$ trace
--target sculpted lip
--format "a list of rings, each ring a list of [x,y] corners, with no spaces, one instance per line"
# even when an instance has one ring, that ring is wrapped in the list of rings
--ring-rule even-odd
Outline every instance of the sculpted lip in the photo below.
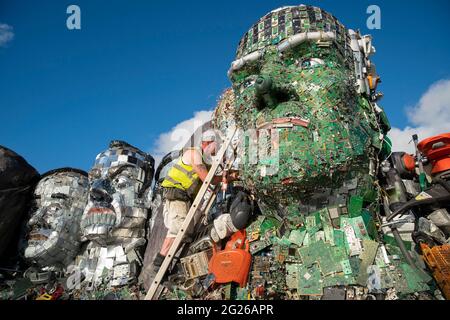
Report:
[[[310,122],[309,120],[298,117],[284,117],[280,118],[276,118],[269,122],[261,123],[263,124],[258,125],[257,130],[273,128],[282,127],[286,127],[301,126],[306,128],[308,127]]]
[[[48,239],[48,237],[42,234],[38,233],[34,233],[29,235],[29,240],[40,241],[44,241]]]
[[[48,230],[40,229],[34,229],[29,233],[28,240],[35,241],[44,241],[48,239],[49,237]]]
[[[90,227],[92,228],[98,226],[113,226],[116,221],[116,210],[112,207],[102,206],[102,204],[95,204],[93,207],[89,208],[85,217],[82,222],[82,226],[85,228]],[[97,234],[98,230],[94,232],[92,230],[87,233],[93,233]]]
[[[89,209],[88,214],[114,214],[114,210],[112,208],[102,207],[93,207]]]

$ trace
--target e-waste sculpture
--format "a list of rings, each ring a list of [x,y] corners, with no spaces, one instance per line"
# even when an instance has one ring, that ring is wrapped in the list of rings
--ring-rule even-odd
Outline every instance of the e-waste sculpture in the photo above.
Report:
[[[347,29],[332,15],[317,7],[302,5],[279,8],[270,12],[253,25],[240,41],[235,59],[229,71],[233,89],[225,91],[214,115],[213,121],[216,128],[225,132],[234,123],[238,128],[241,141],[238,157],[241,174],[240,184],[247,190],[250,199],[254,199],[260,211],[245,229],[251,255],[251,263],[246,284],[244,275],[233,280],[242,285],[231,284],[223,269],[210,261],[207,276],[196,277],[168,291],[163,298],[242,299],[365,299],[430,298],[436,288],[430,276],[409,263],[403,256],[391,235],[382,235],[379,231],[384,191],[379,184],[379,170],[390,156],[390,142],[386,135],[390,128],[386,115],[377,102],[383,95],[376,90],[380,80],[369,57],[376,52],[370,36],[362,36],[359,32]],[[207,255],[207,251],[187,257],[184,264],[195,271],[204,270],[198,256]],[[240,244],[239,235],[235,236],[239,239],[234,244],[229,242],[223,250]],[[189,279],[193,274],[185,272],[184,276]]]
[[[94,165],[89,173],[90,186],[88,203],[84,211],[80,224],[83,237],[87,242],[83,252],[77,258],[75,272],[81,272],[82,281],[80,295],[85,298],[96,299],[111,298],[115,299],[138,298],[139,292],[139,286],[135,285],[135,293],[130,288],[136,284],[142,262],[142,256],[146,243],[151,195],[151,187],[154,171],[154,159],[149,155],[123,141],[112,141],[108,149],[97,156]],[[112,289],[125,287],[123,291]]]
[[[49,267],[54,267],[62,270],[70,264],[78,253],[81,245],[80,223],[82,215],[87,203],[89,186],[87,172],[70,168],[51,170],[42,176],[33,193],[32,208],[27,225],[28,229],[24,251],[24,257],[31,264],[40,268]]]

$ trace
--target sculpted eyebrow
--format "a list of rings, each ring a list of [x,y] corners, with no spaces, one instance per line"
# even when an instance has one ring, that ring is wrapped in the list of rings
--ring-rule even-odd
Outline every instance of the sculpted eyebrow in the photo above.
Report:
[[[56,193],[51,195],[52,198],[63,199],[68,199],[69,197],[68,195],[61,193]]]
[[[129,164],[125,164],[118,167],[118,168],[114,170],[114,172],[109,175],[109,178],[112,179],[122,172],[123,171],[128,168],[132,168],[135,167]]]

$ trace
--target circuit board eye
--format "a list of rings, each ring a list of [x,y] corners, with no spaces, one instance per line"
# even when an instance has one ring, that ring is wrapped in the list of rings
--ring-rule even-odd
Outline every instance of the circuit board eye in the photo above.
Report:
[[[322,59],[316,58],[307,58],[309,59],[305,59],[299,62],[299,66],[303,69],[308,69],[316,67],[323,65],[325,65],[325,63]]]

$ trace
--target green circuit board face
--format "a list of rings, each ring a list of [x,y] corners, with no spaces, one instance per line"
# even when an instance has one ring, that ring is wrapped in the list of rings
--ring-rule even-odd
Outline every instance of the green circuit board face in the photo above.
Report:
[[[368,120],[372,116],[366,104],[354,94],[352,74],[344,65],[333,48],[320,48],[313,44],[306,43],[293,51],[290,57],[280,58],[276,52],[267,52],[260,64],[257,74],[248,75],[235,82],[237,124],[244,128],[257,130],[263,123],[270,123],[283,118],[299,118],[308,120],[307,127],[299,126],[271,129],[278,131],[274,139],[278,139],[278,143],[267,147],[270,151],[271,163],[265,158],[259,158],[257,163],[244,156],[243,170],[244,178],[248,185],[256,190],[289,190],[309,191],[316,186],[343,183],[346,171],[367,169],[373,135],[377,135],[376,128],[371,126]],[[259,107],[255,90],[251,85],[245,86],[248,80],[259,76],[270,77],[274,83],[293,91],[293,97],[270,107]],[[326,63],[307,68],[298,66],[294,61],[300,61],[309,57],[317,57]],[[250,155],[251,142],[249,138],[246,145],[244,141],[244,150]],[[273,172],[264,168],[269,166],[277,166]]]
[[[367,175],[369,171],[369,163],[381,146],[379,138],[381,131],[376,114],[368,97],[361,94],[355,88],[356,79],[353,53],[349,47],[350,40],[345,28],[332,16],[313,7],[301,6],[274,12],[262,18],[244,37],[239,46],[237,58],[241,58],[254,50],[264,49],[260,58],[249,62],[239,69],[232,72],[230,78],[233,84],[235,106],[232,110],[237,127],[243,130],[242,143],[242,179],[247,189],[266,198],[276,198],[279,203],[285,198],[304,196],[316,191],[322,186],[337,187],[353,177]],[[336,40],[327,42],[307,41],[280,53],[276,46],[288,36],[300,32],[330,31],[337,31]],[[362,204],[362,197],[353,199],[351,209],[356,211]],[[296,15],[301,17],[302,25],[298,30],[292,30],[292,22],[295,28]],[[263,79],[269,85],[261,89]],[[282,30],[277,26],[280,22],[286,27]]]

